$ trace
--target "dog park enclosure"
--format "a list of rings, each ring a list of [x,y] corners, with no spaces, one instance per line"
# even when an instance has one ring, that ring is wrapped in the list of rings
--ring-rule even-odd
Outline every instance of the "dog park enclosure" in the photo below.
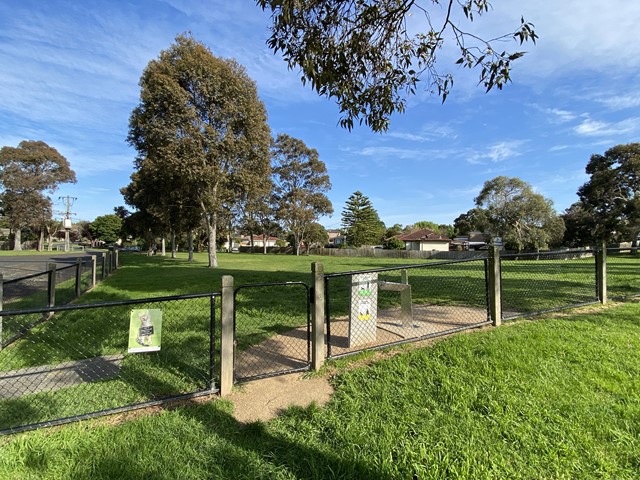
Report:
[[[635,256],[612,251],[608,258],[601,252],[581,251],[515,255],[491,255],[487,258],[398,266],[365,271],[325,273],[321,262],[313,263],[310,281],[234,285],[232,276],[224,277],[222,292],[93,304],[83,304],[0,311],[4,325],[18,325],[25,329],[23,336],[0,351],[0,430],[6,433],[217,392],[227,394],[235,383],[295,371],[319,368],[325,360],[369,349],[405,343],[543,312],[607,300],[605,296],[626,297],[640,293],[639,275],[618,276],[618,272],[629,272],[640,266]],[[158,351],[139,353],[127,352],[132,309],[162,311],[162,344]],[[370,322],[375,317],[375,330]]]

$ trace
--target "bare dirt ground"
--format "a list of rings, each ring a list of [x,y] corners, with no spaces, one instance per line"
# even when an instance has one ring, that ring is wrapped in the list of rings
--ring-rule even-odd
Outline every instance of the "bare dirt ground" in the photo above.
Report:
[[[328,376],[310,376],[299,373],[286,375],[253,381],[237,387],[228,398],[234,405],[234,416],[239,422],[248,423],[259,421],[267,421],[277,416],[289,406],[295,406],[306,407],[314,403],[321,407],[330,400],[333,390]]]
[[[392,310],[379,312],[375,341],[363,345],[349,346],[349,323],[347,317],[331,320],[332,355],[337,355],[365,348],[370,348],[407,339],[457,330],[486,321],[487,314],[485,309],[467,307],[426,305],[414,307],[414,319],[410,322],[403,322],[398,312]],[[331,372],[322,376],[297,373],[251,381],[239,385],[228,399],[234,403],[234,416],[239,422],[268,421],[291,405],[305,407],[314,402],[318,405],[324,405],[331,397],[333,390],[330,382]],[[236,376],[241,377],[264,374],[303,366],[306,361],[306,327],[301,327],[271,338],[238,354],[236,361]],[[433,342],[434,338],[411,344],[419,347]],[[376,352],[374,359],[388,356],[390,352]]]

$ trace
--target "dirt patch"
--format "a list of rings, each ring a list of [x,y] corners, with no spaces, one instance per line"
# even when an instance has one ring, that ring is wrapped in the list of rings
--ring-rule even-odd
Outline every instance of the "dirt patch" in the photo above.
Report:
[[[287,375],[258,380],[241,385],[227,398],[234,403],[234,416],[239,422],[246,423],[258,421],[267,421],[277,416],[289,406],[295,406],[306,407],[314,403],[320,406],[325,404],[330,400],[333,390],[327,376],[310,376],[299,373]]]

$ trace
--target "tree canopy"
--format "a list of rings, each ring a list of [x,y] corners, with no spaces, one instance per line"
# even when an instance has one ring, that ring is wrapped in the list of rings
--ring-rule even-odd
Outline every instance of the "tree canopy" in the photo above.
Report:
[[[334,211],[332,205],[325,193],[331,188],[330,180],[324,163],[319,158],[318,152],[314,149],[307,147],[303,141],[284,134],[278,134],[271,149],[272,154],[275,204],[278,218],[282,223],[285,229],[293,235],[297,256],[300,252],[300,247],[306,240],[312,223],[316,222],[320,216],[330,214]]]
[[[487,227],[493,235],[503,238],[503,242],[510,248],[514,248],[518,250],[546,248],[550,243],[557,243],[561,241],[564,231],[564,225],[562,220],[555,212],[552,201],[535,192],[528,183],[516,177],[500,176],[486,182],[475,201],[476,205],[484,210]]]
[[[640,234],[640,143],[631,143],[613,147],[606,151],[604,155],[596,154],[592,155],[586,167],[586,173],[591,176],[588,181],[580,187],[577,193],[580,199],[580,208],[583,214],[581,218],[583,235],[588,231],[592,239],[610,240],[630,240],[635,242]]]
[[[106,243],[115,243],[120,237],[123,225],[123,220],[116,214],[105,215],[96,217],[94,221],[89,224],[89,229],[94,239],[102,241]]]
[[[446,42],[452,42],[459,54],[457,65],[480,69],[479,82],[488,91],[494,88],[500,89],[511,80],[511,63],[523,55],[521,51],[508,52],[501,49],[505,40],[513,40],[520,44],[538,39],[533,26],[522,18],[513,31],[487,40],[466,31],[463,24],[489,12],[491,6],[489,0],[328,0],[257,0],[258,5],[272,12],[271,35],[267,43],[276,52],[281,52],[290,69],[300,69],[302,83],[309,83],[318,94],[337,99],[341,112],[340,126],[351,129],[356,121],[363,122],[374,131],[383,131],[388,128],[390,116],[395,112],[404,112],[407,96],[414,94],[419,81],[424,81],[427,89],[440,95],[444,102],[453,84],[453,75],[437,69],[437,55]]]
[[[76,177],[67,160],[54,148],[41,141],[23,141],[16,147],[5,146],[0,149],[0,183],[2,187],[4,213],[8,220],[9,225],[15,232],[14,250],[21,250],[21,229],[27,226],[43,227],[44,223],[51,219],[52,213],[52,201],[46,194],[52,194],[61,183],[76,183]]]
[[[355,191],[347,200],[342,213],[342,227],[345,233],[346,241],[349,246],[358,247],[365,245],[374,245],[382,242],[385,231],[384,223],[380,219],[369,198],[359,191]]]
[[[259,99],[255,84],[248,76],[244,68],[235,61],[215,57],[205,45],[188,36],[180,35],[168,49],[161,52],[159,58],[149,62],[140,80],[140,103],[133,111],[130,118],[128,141],[138,152],[131,184],[125,188],[125,198],[128,204],[146,210],[160,222],[175,228],[180,220],[187,220],[186,229],[196,218],[206,223],[208,233],[209,267],[217,267],[216,240],[220,220],[237,198],[258,184],[261,179],[269,176],[269,146],[271,138],[264,105]]]

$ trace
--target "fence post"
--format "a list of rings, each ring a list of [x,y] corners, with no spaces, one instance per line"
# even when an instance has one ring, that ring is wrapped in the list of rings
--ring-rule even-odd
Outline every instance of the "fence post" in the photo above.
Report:
[[[603,304],[607,304],[607,245],[605,240],[601,244],[601,248],[600,252],[596,252],[596,265],[597,273],[596,271],[597,290],[598,300]]]
[[[91,276],[91,288],[94,288],[96,284],[97,270],[97,260],[95,255],[91,255],[91,269],[92,267]]]
[[[101,280],[104,280],[106,276],[106,253],[102,252],[101,253]]]
[[[313,299],[312,322],[312,369],[318,371],[323,365],[325,358],[325,341],[324,332],[325,310],[325,289],[323,264],[319,262],[312,262]]]
[[[499,247],[494,245],[489,247],[489,251],[487,269],[487,282],[489,306],[490,317],[494,326],[500,326],[502,317],[501,305],[501,281],[500,258]]]
[[[75,283],[75,298],[79,298],[81,294],[81,276],[82,258],[78,258],[76,261]]]
[[[4,274],[0,273],[0,311],[3,311],[4,287],[4,280],[3,275]],[[0,315],[0,352],[2,349],[3,341],[2,337],[3,322],[4,317]]]
[[[48,307],[55,306],[55,301],[56,279],[56,263],[49,263],[48,266]]]
[[[109,246],[108,248],[109,256],[109,273],[110,275],[113,271],[114,255],[114,248],[113,246]]]
[[[224,275],[222,279],[221,325],[221,348],[220,371],[220,395],[224,396],[232,393],[234,374],[234,280],[232,276]]]

